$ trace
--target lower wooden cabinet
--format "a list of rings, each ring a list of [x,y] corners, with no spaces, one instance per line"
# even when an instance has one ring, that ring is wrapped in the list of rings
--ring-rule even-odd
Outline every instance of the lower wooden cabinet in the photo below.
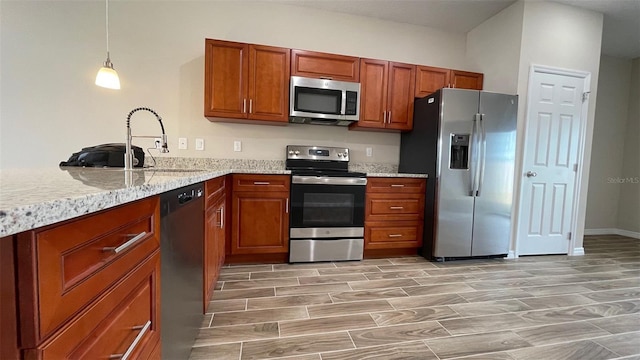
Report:
[[[35,349],[25,349],[25,357],[45,360],[70,359],[109,359],[125,357],[132,359],[149,359],[160,340],[160,286],[160,256],[158,250],[112,289],[107,292],[57,333]]]
[[[365,211],[365,257],[394,255],[388,251],[401,249],[407,253],[415,253],[422,243],[426,180],[418,178],[380,178],[368,177]]]
[[[230,254],[235,255],[278,254],[288,254],[289,226],[289,195],[290,177],[286,175],[269,175],[235,174],[233,178],[233,190],[231,207],[232,211],[231,245]]]
[[[205,188],[205,194],[206,198],[205,209],[205,235],[203,247],[204,255],[203,311],[206,312],[210,300],[219,276],[221,267],[223,266],[225,259],[225,254],[226,232],[228,222],[225,217],[227,216],[226,203],[226,189],[225,187],[226,177],[220,177],[207,181]]]
[[[5,305],[5,295],[11,295],[10,288],[15,288],[17,308],[14,317],[21,357],[29,359],[106,359],[129,353],[128,359],[158,359],[160,355],[157,346],[160,340],[160,261],[159,250],[160,212],[159,197],[155,196],[90,215],[25,232],[2,240],[2,252],[0,256],[3,264],[12,241],[15,275],[7,285],[3,266],[3,310]],[[2,329],[4,342],[5,324],[11,321],[2,310]],[[6,353],[2,344],[3,360]]]

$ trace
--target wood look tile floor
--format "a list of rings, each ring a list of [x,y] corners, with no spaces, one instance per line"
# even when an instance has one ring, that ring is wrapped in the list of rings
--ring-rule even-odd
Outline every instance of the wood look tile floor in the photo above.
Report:
[[[573,257],[563,255],[524,257],[510,260],[502,259],[461,260],[438,263],[415,257],[364,260],[357,262],[225,266],[202,324],[202,328],[191,353],[191,359],[241,360],[274,359],[288,360],[439,359],[553,360],[640,359],[640,240],[611,235],[586,237],[584,241],[585,255]]]

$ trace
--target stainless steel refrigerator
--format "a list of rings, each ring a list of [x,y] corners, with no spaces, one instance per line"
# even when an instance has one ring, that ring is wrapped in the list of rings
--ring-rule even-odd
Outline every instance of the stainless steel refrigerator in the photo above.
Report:
[[[401,134],[399,173],[428,173],[425,213],[425,222],[422,255],[427,258],[442,260],[450,258],[480,257],[506,255],[509,249],[516,141],[517,95],[511,95],[472,90],[444,88],[424,98],[416,99],[414,106],[414,131]]]

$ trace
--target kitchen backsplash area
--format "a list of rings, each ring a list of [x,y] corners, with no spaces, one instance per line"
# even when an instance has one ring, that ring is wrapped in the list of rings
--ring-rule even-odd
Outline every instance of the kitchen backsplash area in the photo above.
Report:
[[[220,168],[237,169],[271,169],[275,171],[285,170],[285,160],[265,160],[243,159],[226,159],[204,158],[182,157],[155,157],[155,167],[166,169],[216,169]],[[350,162],[349,167],[350,171],[364,172],[369,174],[374,173],[397,173],[399,164],[385,163]],[[153,166],[154,162],[151,158],[147,158],[144,163]]]

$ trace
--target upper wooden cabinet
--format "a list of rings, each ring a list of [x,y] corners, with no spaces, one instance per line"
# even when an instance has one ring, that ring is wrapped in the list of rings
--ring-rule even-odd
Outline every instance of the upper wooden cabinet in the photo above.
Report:
[[[360,58],[341,55],[323,53],[301,50],[291,50],[292,59],[291,64],[291,75],[296,76],[356,82],[360,81],[359,62]]]
[[[376,129],[412,130],[415,77],[415,65],[369,59],[361,59],[360,64],[361,94],[360,107],[360,120],[350,126],[350,130],[363,128]]]
[[[416,78],[415,97],[423,97],[429,95],[437,90],[441,88],[448,87],[468,89],[482,90],[483,80],[483,74],[449,69],[425,66],[417,66],[416,71]]]
[[[205,105],[204,114],[212,121],[219,121],[215,118],[223,118],[225,122],[231,119],[240,119],[259,120],[274,123],[288,123],[288,115],[290,64],[290,49],[207,39],[205,43]]]
[[[479,90],[483,90],[483,74],[479,73],[469,72],[457,70],[451,70],[450,80],[451,82],[451,87],[456,88],[468,89]]]

